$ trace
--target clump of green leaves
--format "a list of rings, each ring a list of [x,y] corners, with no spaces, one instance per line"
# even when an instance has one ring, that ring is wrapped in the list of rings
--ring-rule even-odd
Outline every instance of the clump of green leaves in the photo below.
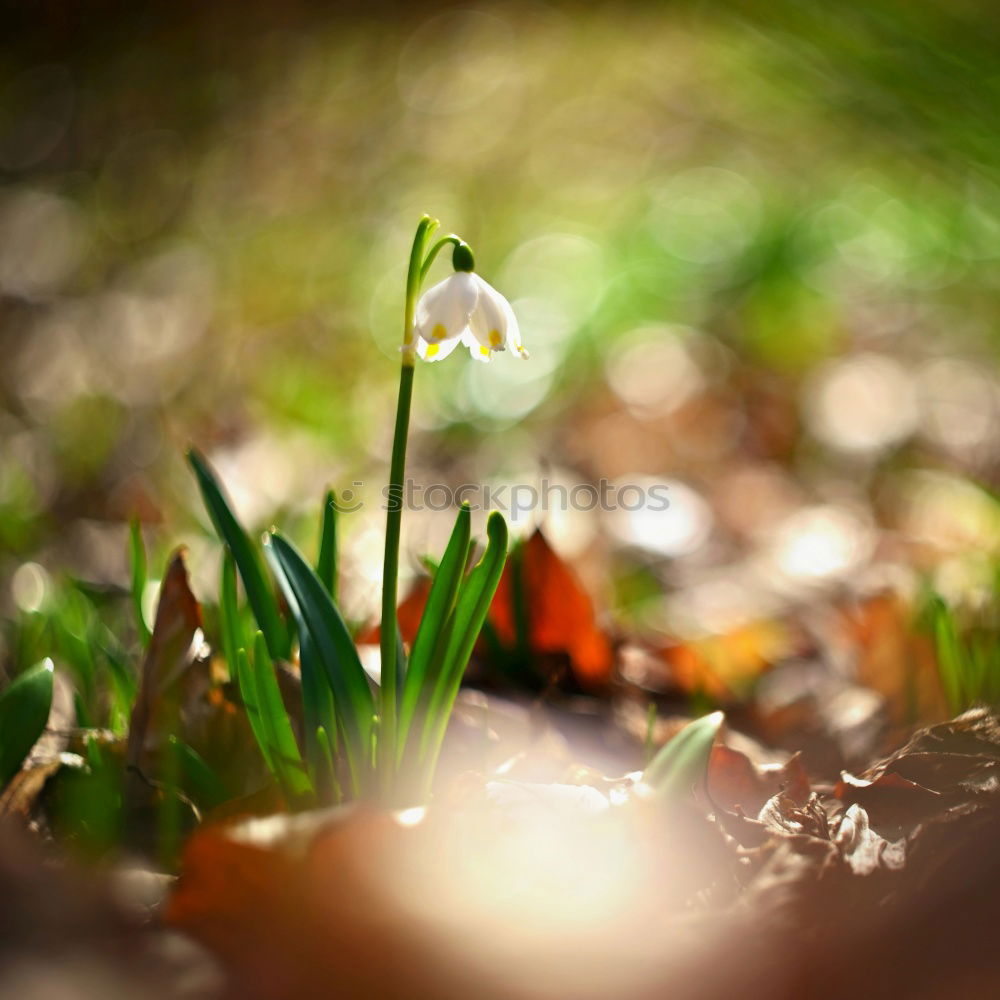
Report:
[[[288,538],[272,529],[258,549],[238,521],[212,468],[195,449],[188,454],[205,504],[225,552],[219,610],[222,646],[232,673],[237,679],[262,756],[292,805],[368,796],[399,805],[424,799],[429,790],[457,692],[498,583],[507,554],[508,529],[500,514],[492,514],[487,525],[487,544],[480,560],[467,572],[472,546],[469,507],[462,506],[431,587],[425,611],[407,660],[397,634],[397,693],[391,738],[386,738],[384,713],[335,600],[336,556],[336,508],[329,494],[323,512],[318,559],[315,568]],[[291,661],[296,644],[300,664],[304,737],[300,746],[283,703],[275,674],[275,661]],[[237,598],[237,573],[258,628],[254,636],[248,636]],[[270,567],[288,612],[285,617],[266,568]]]

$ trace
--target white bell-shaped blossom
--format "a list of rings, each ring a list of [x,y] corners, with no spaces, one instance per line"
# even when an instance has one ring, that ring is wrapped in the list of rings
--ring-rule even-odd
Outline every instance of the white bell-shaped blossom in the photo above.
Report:
[[[448,356],[460,342],[464,344],[476,360],[488,362],[494,353],[508,348],[523,359],[529,356],[522,344],[518,324],[510,305],[502,295],[478,275],[470,271],[459,270],[428,290],[417,303],[415,319],[416,351],[425,361],[438,361]]]

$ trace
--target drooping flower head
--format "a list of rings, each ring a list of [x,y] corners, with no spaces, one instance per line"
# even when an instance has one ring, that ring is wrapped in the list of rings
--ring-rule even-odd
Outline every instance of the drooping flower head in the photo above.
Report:
[[[506,298],[474,272],[473,256],[467,244],[460,242],[455,247],[453,258],[455,272],[423,294],[417,304],[415,319],[416,349],[418,356],[427,361],[439,361],[446,357],[462,342],[477,361],[489,362],[494,352],[508,349],[526,360],[529,355],[522,345],[517,320]]]

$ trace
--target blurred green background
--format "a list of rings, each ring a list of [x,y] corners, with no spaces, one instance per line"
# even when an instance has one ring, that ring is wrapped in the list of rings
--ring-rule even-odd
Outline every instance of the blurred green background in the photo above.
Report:
[[[348,611],[361,618],[372,605],[382,527],[377,501],[390,446],[406,253],[419,214],[428,211],[475,246],[479,271],[513,301],[532,360],[475,365],[463,356],[418,370],[411,471],[421,481],[669,481],[674,504],[660,520],[620,512],[535,512],[560,547],[619,615],[678,632],[721,629],[813,587],[887,578],[901,566],[955,566],[996,551],[1000,530],[991,494],[998,472],[997,288],[1000,247],[1000,78],[996,13],[988,3],[871,2],[813,5],[776,1],[738,3],[229,4],[34,4],[7,11],[0,49],[0,613],[37,610],[53,578],[67,572],[104,586],[126,581],[126,519],[142,517],[158,571],[169,545],[188,542],[197,585],[213,589],[216,563],[182,453],[190,441],[209,452],[251,525],[280,521],[310,545],[323,485],[356,490],[367,505],[345,520]],[[409,517],[409,552],[437,547],[450,517]]]

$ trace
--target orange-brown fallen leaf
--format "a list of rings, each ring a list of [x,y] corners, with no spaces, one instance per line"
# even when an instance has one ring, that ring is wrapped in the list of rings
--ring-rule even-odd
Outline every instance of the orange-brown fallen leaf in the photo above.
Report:
[[[930,721],[947,716],[947,705],[940,682],[931,638],[918,632],[914,626],[912,609],[896,594],[887,593],[874,596],[842,612],[841,641],[846,641],[854,651],[858,682],[885,696],[892,724],[899,727],[911,725],[916,721]]]
[[[717,701],[725,702],[744,697],[751,683],[762,673],[797,650],[800,638],[791,626],[779,620],[761,620],[740,626],[728,632],[668,646],[662,651],[677,684],[687,693],[707,695]]]
[[[489,622],[503,645],[513,648],[518,637],[516,600],[520,597],[526,622],[529,652],[535,654],[563,654],[567,656],[574,675],[581,686],[591,690],[600,689],[611,680],[614,664],[613,646],[609,637],[598,625],[593,604],[574,571],[556,554],[538,528],[525,542],[518,556],[509,560],[502,576],[489,613]]]
[[[766,619],[747,623],[728,632],[684,641],[652,637],[623,642],[618,652],[622,675],[625,681],[649,692],[706,697],[719,704],[732,704],[746,699],[752,686],[760,676],[782,660],[798,653],[805,643],[801,631],[791,623],[778,619]]]

